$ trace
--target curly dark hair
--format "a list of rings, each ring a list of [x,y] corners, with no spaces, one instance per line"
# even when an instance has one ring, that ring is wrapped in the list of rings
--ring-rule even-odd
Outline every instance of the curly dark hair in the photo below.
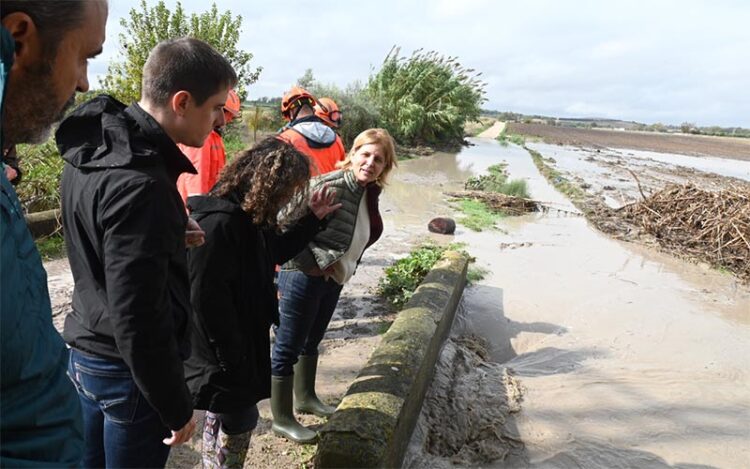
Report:
[[[210,194],[219,197],[236,199],[255,224],[270,227],[280,227],[284,220],[295,218],[300,210],[306,207],[310,176],[310,162],[308,157],[298,151],[291,145],[274,137],[269,137],[234,158],[232,162],[225,167]],[[283,220],[279,212],[284,209]]]

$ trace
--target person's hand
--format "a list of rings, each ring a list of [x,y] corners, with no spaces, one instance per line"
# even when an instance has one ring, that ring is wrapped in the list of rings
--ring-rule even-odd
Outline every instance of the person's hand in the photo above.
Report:
[[[176,431],[172,430],[172,437],[163,439],[163,444],[170,446],[177,446],[184,443],[190,439],[195,431],[196,423],[195,419],[191,418],[189,422],[180,429]]]
[[[18,175],[17,171],[12,167],[8,165],[5,165],[5,174],[7,178],[9,181],[13,181]]]
[[[205,243],[205,233],[194,219],[188,218],[185,235],[186,248],[192,248],[200,246]]]
[[[329,190],[328,185],[324,185],[322,189],[315,190],[312,195],[308,205],[311,210],[319,220],[321,220],[331,213],[340,208],[343,205],[341,203],[333,204],[335,197],[335,191]]]

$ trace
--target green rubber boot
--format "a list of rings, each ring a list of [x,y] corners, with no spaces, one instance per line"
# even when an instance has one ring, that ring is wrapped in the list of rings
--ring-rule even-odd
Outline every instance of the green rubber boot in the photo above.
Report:
[[[325,404],[317,397],[315,390],[315,384],[318,359],[318,355],[299,355],[297,364],[294,365],[294,384],[295,410],[299,412],[313,414],[320,417],[330,417],[334,412],[336,408]]]
[[[271,408],[273,416],[272,430],[277,434],[297,443],[304,444],[310,444],[316,442],[318,433],[305,427],[298,422],[294,416],[293,411],[293,390],[294,376],[272,376],[271,387]]]

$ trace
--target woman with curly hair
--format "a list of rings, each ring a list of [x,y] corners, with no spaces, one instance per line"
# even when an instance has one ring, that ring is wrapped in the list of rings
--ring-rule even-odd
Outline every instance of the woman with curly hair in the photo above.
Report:
[[[378,207],[379,196],[391,170],[397,164],[393,140],[385,129],[368,129],[357,136],[347,157],[341,164],[341,169],[315,178],[311,183],[313,188],[328,187],[336,193],[334,201],[342,204],[341,208],[329,216],[326,229],[316,234],[312,240],[294,259],[283,266],[279,275],[280,305],[280,321],[272,354],[272,395],[273,431],[295,442],[308,443],[315,441],[316,433],[297,422],[292,410],[328,417],[335,409],[319,400],[314,389],[318,358],[318,348],[335,309],[343,286],[353,275],[365,250],[378,240],[384,228]]]
[[[280,265],[292,258],[323,228],[325,217],[339,207],[325,188],[314,192],[305,207],[310,171],[308,158],[283,141],[271,137],[237,157],[223,171],[218,182],[208,195],[187,198],[191,215],[205,231],[205,244],[188,252],[193,312],[192,354],[185,364],[185,375],[196,409],[206,409],[202,455],[204,467],[242,467],[258,416],[256,403],[270,396],[270,349],[269,330],[272,323],[278,323],[277,293],[273,283],[275,265]],[[297,219],[290,227],[285,221]]]

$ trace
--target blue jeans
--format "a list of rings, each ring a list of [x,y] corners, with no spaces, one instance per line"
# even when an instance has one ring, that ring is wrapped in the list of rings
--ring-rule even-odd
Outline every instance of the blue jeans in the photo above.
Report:
[[[141,468],[164,467],[171,448],[163,443],[162,439],[171,436],[171,432],[162,422],[158,414],[145,399],[133,379],[129,368],[124,361],[87,354],[71,349],[68,372],[77,389],[83,413],[85,442],[85,450],[82,466],[86,468],[100,467],[115,468],[137,467]]]
[[[318,348],[335,309],[343,286],[319,276],[310,276],[295,270],[282,270],[279,275],[279,290],[281,294],[279,305],[280,324],[275,333],[275,341],[272,353],[271,366],[273,376],[288,376],[293,374],[293,366],[297,361],[299,355],[318,355]]]

